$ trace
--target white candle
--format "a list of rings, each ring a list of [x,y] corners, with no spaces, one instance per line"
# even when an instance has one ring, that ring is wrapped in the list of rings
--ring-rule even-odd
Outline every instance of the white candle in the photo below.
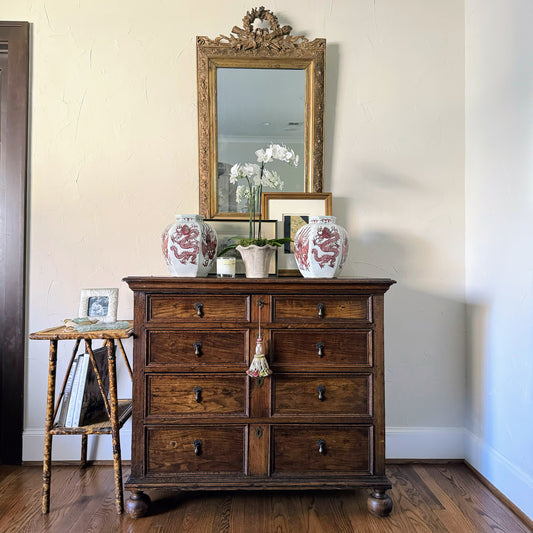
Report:
[[[232,257],[217,257],[217,277],[235,277],[236,265],[236,258]]]

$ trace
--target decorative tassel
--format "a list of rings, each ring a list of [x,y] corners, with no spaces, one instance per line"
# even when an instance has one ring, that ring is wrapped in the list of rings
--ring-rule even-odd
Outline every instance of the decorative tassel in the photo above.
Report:
[[[264,353],[263,340],[261,336],[257,337],[255,354],[252,363],[246,373],[251,377],[266,377],[273,373],[272,372],[269,366]]]

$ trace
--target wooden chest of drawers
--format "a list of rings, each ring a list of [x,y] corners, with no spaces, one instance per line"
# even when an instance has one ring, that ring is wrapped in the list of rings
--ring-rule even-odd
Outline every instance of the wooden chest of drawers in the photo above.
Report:
[[[148,513],[150,500],[145,491],[173,488],[187,490],[343,489],[360,486],[370,488],[369,510],[378,515],[388,515],[393,504],[385,491],[391,487],[385,475],[383,311],[384,294],[394,281],[386,279],[349,279],[315,280],[295,278],[246,279],[129,277],[125,279],[134,293],[134,367],[132,469],[126,487],[132,494],[126,508],[134,518]],[[264,379],[250,378],[245,373],[254,355],[259,318],[272,375]]]

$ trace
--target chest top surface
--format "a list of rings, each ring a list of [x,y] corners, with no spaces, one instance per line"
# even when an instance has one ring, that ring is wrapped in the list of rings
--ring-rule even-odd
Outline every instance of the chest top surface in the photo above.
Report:
[[[256,293],[295,292],[312,292],[318,290],[339,294],[354,292],[364,292],[385,293],[395,281],[388,278],[351,278],[313,279],[297,277],[288,277],[256,279],[251,279],[242,277],[221,279],[216,277],[198,278],[158,277],[140,276],[131,276],[123,279],[133,291],[161,291],[165,292],[176,290],[199,291],[246,292]]]

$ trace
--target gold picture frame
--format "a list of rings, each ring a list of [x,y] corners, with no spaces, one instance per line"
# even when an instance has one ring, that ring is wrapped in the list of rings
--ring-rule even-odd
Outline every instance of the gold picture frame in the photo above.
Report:
[[[251,69],[273,69],[302,70],[305,74],[305,125],[304,140],[305,147],[303,157],[304,173],[302,190],[309,192],[322,192],[324,159],[324,101],[326,40],[321,38],[310,40],[302,36],[291,34],[292,28],[287,25],[281,27],[277,18],[270,10],[260,7],[248,11],[243,19],[243,28],[234,27],[229,35],[211,39],[205,36],[197,36],[197,80],[198,110],[200,214],[209,219],[225,219],[246,218],[246,213],[221,211],[218,204],[218,174],[219,170],[218,151],[217,69],[226,68]],[[271,29],[254,28],[255,19],[268,23]]]
[[[294,240],[294,235],[301,225],[307,223],[310,216],[325,215],[329,217],[332,213],[332,194],[325,192],[294,193],[290,192],[268,192],[262,194],[261,203],[262,216],[268,219],[277,220],[277,237],[288,237]],[[287,276],[300,275],[291,246],[292,242],[278,250],[278,276]]]

